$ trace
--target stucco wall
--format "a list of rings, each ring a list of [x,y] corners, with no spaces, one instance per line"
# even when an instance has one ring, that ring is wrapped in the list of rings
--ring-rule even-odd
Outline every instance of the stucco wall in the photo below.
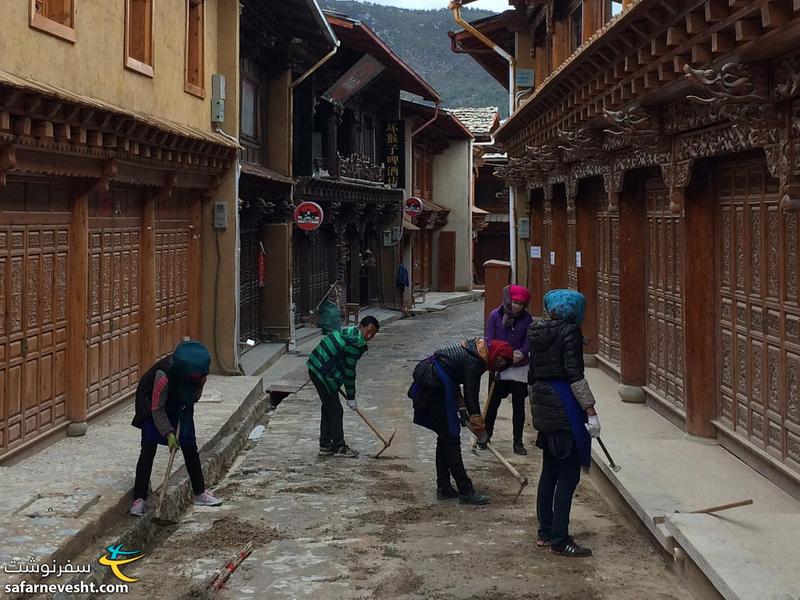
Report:
[[[205,78],[206,99],[201,99],[184,91],[185,72],[186,0],[161,0],[154,3],[154,64],[155,76],[151,78],[124,68],[124,40],[125,0],[77,0],[75,12],[76,43],[69,42],[29,26],[29,0],[13,0],[3,3],[2,34],[0,38],[0,68],[20,76],[55,85],[75,93],[100,99],[113,104],[209,130],[211,75],[218,72],[218,43],[223,52],[238,45],[234,39],[217,39],[219,15],[218,7],[230,3],[225,0],[205,0]],[[238,112],[238,107],[229,100],[225,112]],[[228,92],[233,83],[228,79]],[[225,122],[229,131],[234,128]]]
[[[441,231],[456,231],[456,255],[455,290],[470,290],[472,286],[472,221],[471,217],[472,195],[472,142],[468,140],[451,141],[450,146],[443,152],[434,156],[433,165],[433,199],[435,203],[450,209],[447,225]],[[439,234],[434,234],[433,261],[433,281],[434,289],[439,289]]]

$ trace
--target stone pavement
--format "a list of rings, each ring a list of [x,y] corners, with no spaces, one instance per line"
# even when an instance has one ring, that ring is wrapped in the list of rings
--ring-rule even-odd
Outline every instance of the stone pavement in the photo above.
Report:
[[[622,467],[616,474],[610,469],[599,447],[593,447],[594,458],[607,478],[663,547],[676,558],[679,569],[687,556],[726,600],[800,600],[800,577],[797,572],[800,553],[800,503],[716,443],[690,436],[645,405],[625,404],[619,400],[616,381],[598,369],[590,369],[586,375],[597,399],[603,439],[616,463]],[[755,504],[711,515],[684,513],[751,498]],[[664,524],[655,524],[654,517],[666,517]]]
[[[661,559],[661,551],[650,539],[636,533],[615,508],[603,500],[589,481],[581,483],[573,509],[573,531],[577,538],[594,549],[596,558],[580,561],[556,556],[535,545],[534,501],[540,454],[531,444],[532,430],[526,432],[529,456],[511,455],[511,403],[502,404],[495,434],[496,447],[532,481],[516,504],[511,504],[519,485],[488,452],[472,454],[468,435],[463,435],[464,459],[477,488],[491,496],[491,504],[479,508],[435,499],[435,434],[411,423],[411,402],[405,395],[415,363],[438,347],[481,332],[483,304],[473,302],[413,319],[398,320],[381,329],[358,366],[357,396],[360,408],[386,432],[399,428],[393,444],[377,461],[369,456],[381,447],[367,426],[345,407],[344,424],[347,441],[363,453],[357,460],[317,456],[320,404],[312,386],[307,386],[277,407],[259,441],[242,453],[215,491],[226,501],[220,508],[191,508],[160,546],[147,548],[145,558],[130,567],[130,575],[141,579],[131,586],[138,599],[204,598],[200,591],[217,569],[251,540],[255,551],[235,572],[220,598],[263,600],[582,600],[685,600],[688,594]]]
[[[134,519],[125,515],[130,505],[136,464],[140,447],[140,432],[130,425],[134,410],[132,402],[92,421],[85,436],[63,439],[13,465],[0,467],[0,566],[33,558],[40,563],[71,559],[91,545],[93,537],[120,520]],[[247,423],[254,411],[263,412],[261,383],[258,378],[210,376],[195,412],[198,439],[205,472],[216,471],[242,446],[221,443],[236,429]],[[163,450],[156,455],[151,484],[154,488],[160,486],[169,453]],[[183,497],[164,503],[175,511],[175,502],[187,504],[188,486]],[[0,569],[0,593],[11,577]],[[184,471],[182,457],[177,456],[172,472]],[[104,548],[96,547],[95,555],[100,556]],[[151,505],[156,497],[150,496]]]

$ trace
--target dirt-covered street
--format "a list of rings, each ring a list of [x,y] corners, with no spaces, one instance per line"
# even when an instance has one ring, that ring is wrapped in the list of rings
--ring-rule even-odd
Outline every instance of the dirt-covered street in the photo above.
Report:
[[[435,436],[411,423],[411,402],[405,397],[414,364],[437,347],[481,332],[483,303],[471,303],[413,319],[398,321],[383,328],[358,366],[358,405],[389,434],[397,426],[395,441],[379,460],[369,456],[381,446],[358,416],[345,408],[345,431],[348,443],[362,453],[358,459],[317,457],[320,403],[311,384],[279,405],[260,440],[242,455],[214,492],[225,500],[223,508],[192,509],[157,548],[150,548],[130,573],[142,579],[131,587],[137,598],[173,598],[203,595],[192,591],[250,540],[256,549],[232,577],[222,598],[284,599],[570,599],[661,600],[690,598],[652,544],[608,504],[585,478],[581,483],[573,506],[572,533],[578,541],[594,550],[593,559],[560,558],[535,545],[535,496],[540,460],[528,414],[525,439],[529,454],[525,458],[511,454],[510,398],[502,404],[494,445],[532,482],[513,506],[517,483],[490,453],[472,454],[470,436],[462,435],[465,463],[478,491],[491,495],[491,504],[482,507],[460,506],[457,500],[436,501],[434,467]]]

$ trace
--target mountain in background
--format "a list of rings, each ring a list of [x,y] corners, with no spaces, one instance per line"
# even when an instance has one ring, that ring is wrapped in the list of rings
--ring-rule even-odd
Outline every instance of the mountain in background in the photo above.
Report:
[[[351,18],[363,21],[434,88],[443,99],[443,106],[448,108],[498,106],[505,117],[508,100],[507,92],[468,55],[452,53],[447,32],[460,29],[453,19],[452,13],[445,8],[425,10],[419,9],[413,10],[350,0],[319,0],[320,7],[344,13]],[[463,8],[462,15],[468,22],[496,14],[486,10]]]

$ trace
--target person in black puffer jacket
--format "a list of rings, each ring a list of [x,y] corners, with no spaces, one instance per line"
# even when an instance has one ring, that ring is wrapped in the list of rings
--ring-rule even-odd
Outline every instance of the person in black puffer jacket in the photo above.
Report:
[[[590,463],[590,439],[600,434],[600,423],[594,408],[595,400],[584,376],[583,337],[580,327],[585,311],[586,299],[581,293],[570,290],[553,290],[545,296],[544,304],[551,319],[534,323],[529,330],[531,358],[528,378],[534,428],[538,431],[537,446],[543,450],[543,464],[537,492],[537,514],[539,522],[537,546],[550,546],[553,552],[570,557],[591,557],[591,550],[580,546],[569,536],[569,520],[572,498],[580,478],[581,465],[588,470]]]
[[[503,371],[513,362],[513,349],[508,343],[500,341],[488,343],[482,338],[474,338],[439,349],[431,356],[418,363],[413,372],[414,383],[407,394],[414,402],[414,423],[432,430],[437,434],[436,459],[437,485],[437,499],[459,498],[462,504],[487,504],[490,498],[476,492],[465,470],[461,454],[460,433],[461,426],[467,425],[478,439],[486,439],[486,431],[481,411],[479,397],[481,376],[487,369],[493,372]],[[451,482],[451,474],[459,490],[454,489]],[[459,387],[463,385],[463,396]]]

